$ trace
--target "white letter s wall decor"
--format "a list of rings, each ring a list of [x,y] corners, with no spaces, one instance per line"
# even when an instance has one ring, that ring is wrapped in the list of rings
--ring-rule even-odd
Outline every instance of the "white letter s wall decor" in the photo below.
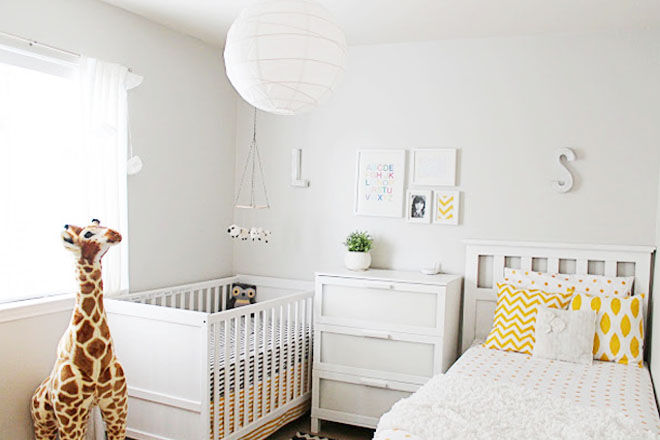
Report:
[[[553,187],[558,193],[566,193],[572,189],[574,182],[573,175],[569,169],[562,161],[562,157],[564,157],[567,163],[575,160],[576,156],[573,150],[569,148],[561,148],[555,151],[555,156],[558,166],[559,178],[552,181]]]

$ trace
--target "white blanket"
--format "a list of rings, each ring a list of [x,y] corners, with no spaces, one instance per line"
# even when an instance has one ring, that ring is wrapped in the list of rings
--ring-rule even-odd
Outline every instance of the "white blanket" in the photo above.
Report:
[[[381,418],[374,439],[414,439],[418,437],[422,440],[487,439],[610,439],[614,440],[647,439],[660,440],[660,436],[636,426],[630,419],[609,409],[602,409],[579,405],[570,400],[538,393],[512,383],[494,381],[487,378],[466,377],[460,374],[448,374],[434,377],[416,393],[396,403],[391,410]]]

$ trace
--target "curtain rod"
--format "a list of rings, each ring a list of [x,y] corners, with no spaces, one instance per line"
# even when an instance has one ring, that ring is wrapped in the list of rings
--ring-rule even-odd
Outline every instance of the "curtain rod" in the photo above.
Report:
[[[35,40],[24,37],[16,34],[0,31],[0,35],[8,38],[20,41],[26,43],[31,46],[41,47],[50,50],[64,54],[78,58],[82,57],[82,54],[54,46],[39,42]],[[129,67],[128,71],[133,73],[133,69]]]
[[[63,53],[69,55],[77,57],[81,57],[81,54],[46,44],[18,35],[6,32],[0,31],[0,35],[13,39],[21,41],[28,44],[29,46],[33,46],[42,47],[51,50]]]

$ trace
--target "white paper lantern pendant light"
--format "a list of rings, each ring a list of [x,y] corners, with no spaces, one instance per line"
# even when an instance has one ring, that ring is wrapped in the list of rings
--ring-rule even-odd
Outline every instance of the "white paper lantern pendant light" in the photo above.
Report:
[[[347,56],[347,48],[344,34],[327,10],[315,1],[307,0],[269,0],[254,4],[244,9],[228,31],[224,54],[227,76],[237,91],[248,103],[265,112],[283,115],[295,115],[311,110],[331,95],[344,73]]]

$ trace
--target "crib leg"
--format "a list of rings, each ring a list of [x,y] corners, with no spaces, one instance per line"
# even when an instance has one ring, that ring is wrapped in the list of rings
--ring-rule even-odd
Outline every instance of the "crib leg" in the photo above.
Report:
[[[311,424],[310,429],[312,434],[318,434],[320,430],[320,422],[319,418],[313,417],[311,417]]]

